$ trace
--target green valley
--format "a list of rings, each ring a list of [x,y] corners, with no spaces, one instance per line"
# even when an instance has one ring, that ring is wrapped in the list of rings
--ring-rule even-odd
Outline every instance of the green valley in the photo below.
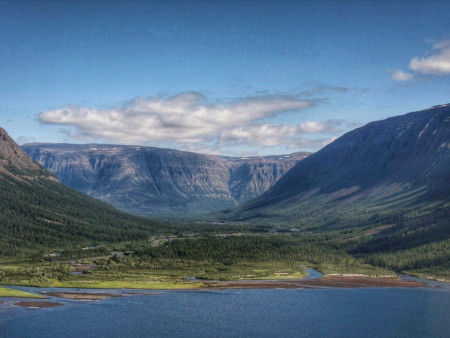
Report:
[[[394,276],[398,272],[450,281],[450,236],[449,123],[450,106],[446,105],[373,123],[346,134],[318,152],[300,161],[267,192],[255,199],[223,212],[193,218],[188,215],[170,220],[157,220],[129,215],[61,184],[54,176],[31,160],[5,132],[0,128],[0,284],[9,285],[109,288],[202,288],[204,280],[273,279],[300,278],[306,274],[304,267],[314,268],[326,275],[355,274],[369,276]]]

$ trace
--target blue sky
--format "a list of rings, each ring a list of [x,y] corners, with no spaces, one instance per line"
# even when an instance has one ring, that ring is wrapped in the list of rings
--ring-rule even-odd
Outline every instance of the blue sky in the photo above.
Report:
[[[0,123],[18,143],[47,142],[137,144],[227,155],[257,155],[287,153],[304,150],[315,151],[342,134],[365,123],[450,102],[450,1],[364,1],[229,1],[0,1]]]

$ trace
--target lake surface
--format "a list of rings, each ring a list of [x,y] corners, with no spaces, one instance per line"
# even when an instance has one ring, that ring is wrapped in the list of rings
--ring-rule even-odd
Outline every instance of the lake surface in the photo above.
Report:
[[[20,308],[11,304],[19,300],[3,299],[7,302],[0,305],[0,337],[218,337],[418,337],[450,337],[450,287],[437,287],[408,289],[404,288],[324,289],[276,289],[197,291],[166,291],[156,292],[142,290],[149,295],[127,294],[137,290],[108,290],[104,292],[119,293],[125,296],[98,301],[79,301],[50,297],[52,301],[63,302],[63,306],[40,309]],[[67,291],[100,292],[96,290],[72,289]],[[55,289],[47,288],[40,291],[62,291],[68,289]],[[37,292],[32,288],[22,287],[19,289]]]

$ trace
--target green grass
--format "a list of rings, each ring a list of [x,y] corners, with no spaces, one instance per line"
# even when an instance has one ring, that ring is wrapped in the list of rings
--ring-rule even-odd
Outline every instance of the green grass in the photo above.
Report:
[[[397,275],[391,270],[381,268],[367,264],[363,264],[359,262],[353,262],[337,264],[331,264],[327,262],[321,263],[314,267],[325,275],[344,274],[360,274],[365,275],[369,277],[374,277],[387,276],[394,277]]]
[[[163,281],[114,281],[78,280],[74,280],[72,281],[60,282],[57,287],[80,288],[107,289],[120,289],[124,288],[131,289],[145,289],[162,290],[183,289],[201,288],[204,284],[200,282],[191,282],[169,281],[171,280]]]
[[[439,268],[433,267],[431,268],[427,268],[419,270],[409,271],[405,271],[403,272],[409,275],[421,278],[433,280],[450,283],[450,273],[449,269]]]
[[[5,297],[24,298],[45,298],[45,297],[38,295],[19,290],[12,289],[8,288],[0,287],[0,297]]]

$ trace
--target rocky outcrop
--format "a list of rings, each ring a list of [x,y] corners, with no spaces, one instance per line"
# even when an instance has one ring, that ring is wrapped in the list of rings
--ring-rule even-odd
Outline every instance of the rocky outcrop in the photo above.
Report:
[[[40,166],[33,162],[29,156],[22,150],[8,134],[5,130],[0,127],[0,166],[5,167],[11,166],[16,167],[22,169],[39,170]]]
[[[62,144],[29,144],[22,147],[34,160],[55,174],[61,182],[70,187],[109,203],[122,210],[137,214],[198,213],[224,209],[258,196],[266,191],[297,163],[310,153],[296,153],[291,155],[241,158],[214,156],[173,150],[147,147],[92,144],[84,145]]]

